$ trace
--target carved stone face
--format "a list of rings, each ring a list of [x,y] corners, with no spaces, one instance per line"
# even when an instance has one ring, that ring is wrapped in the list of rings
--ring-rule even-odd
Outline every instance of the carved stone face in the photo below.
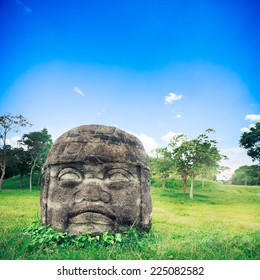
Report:
[[[151,209],[150,184],[148,160],[141,143],[136,137],[114,127],[95,125],[89,125],[73,129],[62,135],[54,144],[46,161],[43,187],[41,194],[41,216],[43,224],[49,224],[54,228],[62,231],[67,230],[71,233],[81,234],[87,231],[96,234],[107,231],[123,231],[134,225],[143,230],[149,230],[151,226]]]

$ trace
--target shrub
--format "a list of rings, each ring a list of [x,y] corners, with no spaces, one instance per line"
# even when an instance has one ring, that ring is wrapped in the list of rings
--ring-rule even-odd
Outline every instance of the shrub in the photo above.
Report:
[[[77,235],[68,233],[67,231],[63,232],[58,231],[53,229],[49,226],[44,226],[39,222],[34,222],[29,227],[25,228],[24,233],[25,234],[30,237],[31,241],[31,245],[35,247],[54,247],[59,246],[63,248],[70,246],[74,246],[78,248],[83,248],[90,244],[94,244],[101,243],[104,245],[112,245],[122,241],[122,235],[119,233],[112,234],[108,232],[106,232],[100,235],[95,236],[91,236],[86,229],[86,234],[82,235]]]

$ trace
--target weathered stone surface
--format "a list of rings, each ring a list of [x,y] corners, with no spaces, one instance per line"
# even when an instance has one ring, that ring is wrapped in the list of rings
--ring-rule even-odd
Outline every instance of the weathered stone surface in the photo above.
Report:
[[[90,231],[93,235],[107,231],[120,231],[128,229],[133,225],[142,230],[149,230],[152,223],[151,213],[152,209],[150,190],[150,179],[149,162],[141,142],[136,137],[117,128],[103,125],[85,125],[70,130],[58,138],[52,147],[45,164],[44,177],[41,194],[41,218],[44,225],[50,224],[53,228],[63,231],[67,230],[72,233],[81,234]]]

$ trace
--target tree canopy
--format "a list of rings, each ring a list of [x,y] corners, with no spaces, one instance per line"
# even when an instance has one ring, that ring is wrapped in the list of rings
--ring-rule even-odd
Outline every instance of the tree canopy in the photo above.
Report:
[[[30,192],[32,189],[32,180],[33,172],[36,167],[40,167],[43,165],[52,144],[52,139],[46,128],[43,129],[43,130],[35,132],[31,132],[27,134],[24,134],[19,142],[21,146],[25,148],[28,153],[30,157]]]
[[[239,142],[240,146],[246,149],[247,151],[248,156],[250,156],[251,157],[253,161],[257,160],[260,166],[260,122],[259,122],[255,124],[255,126],[250,128],[249,132],[244,132],[241,137]]]
[[[4,115],[0,116],[0,145],[1,149],[0,160],[0,190],[1,190],[3,178],[4,178],[6,170],[7,154],[8,145],[7,144],[7,136],[9,132],[18,132],[20,127],[31,126],[31,124],[24,116],[20,115],[13,115],[9,113]]]
[[[157,175],[162,181],[162,186],[164,189],[166,178],[168,178],[169,177],[173,170],[172,169],[172,164],[171,160],[167,157],[163,156],[165,151],[165,148],[158,148],[154,151],[156,152],[156,157],[154,158],[151,157],[150,160],[150,166],[152,175]]]
[[[172,137],[168,146],[164,148],[160,148],[156,150],[160,156],[160,161],[157,161],[157,171],[162,173],[163,172],[169,173],[170,170],[174,170],[176,172],[181,176],[182,180],[183,188],[183,192],[186,193],[187,177],[191,178],[190,198],[193,198],[193,193],[194,183],[195,177],[200,175],[204,181],[205,178],[214,174],[218,173],[220,167],[219,162],[227,157],[220,154],[220,152],[217,147],[217,141],[209,139],[209,133],[213,132],[213,129],[207,129],[204,133],[193,139],[189,140],[184,134],[180,134]],[[171,163],[171,166],[168,164]]]
[[[259,169],[258,165],[253,165],[249,166],[245,165],[246,166],[242,166],[235,170],[235,171],[232,177],[232,184],[237,185],[260,185],[260,176]]]

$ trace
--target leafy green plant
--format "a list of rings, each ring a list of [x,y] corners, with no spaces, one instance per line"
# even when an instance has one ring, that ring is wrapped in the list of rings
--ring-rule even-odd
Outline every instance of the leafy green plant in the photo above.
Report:
[[[116,233],[112,235],[107,232],[105,232],[102,236],[102,240],[105,244],[109,244],[112,245],[116,243],[117,242],[122,242],[122,235],[120,233]]]
[[[91,236],[86,229],[86,234],[82,235],[77,235],[68,233],[67,231],[63,232],[58,231],[53,229],[49,226],[44,226],[39,222],[34,222],[28,227],[24,229],[24,234],[30,237],[31,241],[31,245],[39,247],[54,247],[59,246],[63,248],[67,248],[69,246],[74,246],[78,248],[83,248],[90,244],[95,244],[100,243],[104,245],[111,245],[122,242],[122,234],[118,233],[113,234],[108,232],[104,232],[103,234],[95,236]]]

